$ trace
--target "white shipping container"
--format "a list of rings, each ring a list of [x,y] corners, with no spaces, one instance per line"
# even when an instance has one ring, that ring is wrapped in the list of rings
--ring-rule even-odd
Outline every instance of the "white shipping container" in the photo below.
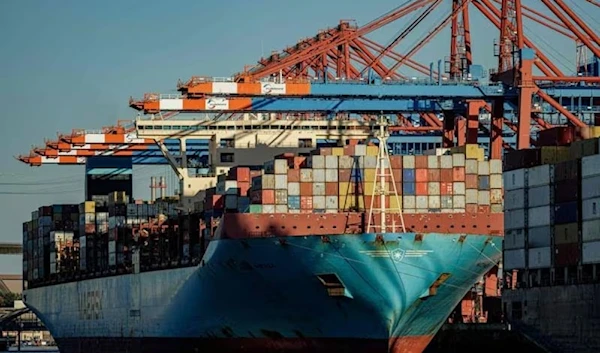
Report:
[[[478,161],[476,160],[468,159],[470,160],[466,160],[465,167],[465,173],[468,174],[478,174],[478,170],[479,166],[478,165]]]
[[[299,196],[300,194],[300,183],[298,182],[289,182],[288,185],[288,195],[291,196]]]
[[[345,156],[339,156],[338,160],[339,168],[340,169],[352,169],[354,165],[354,158],[353,156],[349,156],[343,155]]]
[[[490,205],[490,191],[488,190],[479,190],[478,193],[478,197],[477,204],[482,205]]]
[[[552,226],[543,226],[541,227],[534,227],[528,229],[528,247],[533,248],[546,247],[551,245],[552,234]]]
[[[338,156],[328,155],[329,156],[325,156],[325,168],[328,169],[338,169]]]
[[[541,248],[531,248],[528,250],[529,254],[528,259],[529,260],[528,265],[529,269],[550,268],[551,266],[551,247],[543,247]]]
[[[525,249],[516,249],[514,250],[510,250],[504,251],[504,255],[503,268],[504,270],[521,269],[525,268]]]
[[[456,195],[454,196],[453,197],[453,201],[452,201],[454,210],[455,209],[465,209],[466,205],[466,197],[462,195]]]
[[[464,167],[465,165],[465,154],[460,153],[458,154],[454,154],[452,155],[453,161],[453,166],[456,167]]]
[[[478,161],[478,169],[477,174],[482,175],[490,175],[490,165],[489,161]]]
[[[600,240],[600,219],[593,219],[595,220],[582,221],[582,241],[585,242],[595,241]]]
[[[316,182],[314,183],[313,184],[313,196],[325,196],[326,194],[326,184],[323,182]]]
[[[588,177],[582,179],[582,198],[585,199],[595,198],[600,197],[600,175]]]
[[[313,172],[313,182],[325,182],[325,169],[314,169]]]
[[[275,213],[281,214],[284,213],[288,213],[288,206],[286,205],[275,205]]]
[[[377,156],[365,156],[364,159],[364,168],[367,169],[375,169],[377,166]]]
[[[528,175],[527,180],[529,188],[539,186],[550,185],[554,180],[553,176],[554,176],[554,165],[545,164],[547,165],[542,165],[534,167],[528,169]]]
[[[311,161],[309,165],[314,169],[325,169],[326,160],[325,159],[326,156],[318,155],[312,155],[309,160]]]
[[[325,181],[328,182],[338,182],[338,177],[339,173],[338,169],[326,169],[325,172]]]
[[[583,178],[595,176],[600,175],[600,153],[595,155],[587,156],[582,158],[581,165],[581,174]]]
[[[276,174],[275,177],[275,189],[278,190],[287,190],[287,185],[288,183],[287,178],[287,174]]]
[[[402,164],[403,168],[408,169],[414,169],[415,167],[415,156],[411,155],[404,155],[406,156],[402,156]]]
[[[439,196],[428,196],[428,208],[433,209],[440,209],[441,207],[441,197]]]
[[[540,206],[542,207],[528,208],[528,227],[534,227],[547,226],[551,225],[551,219],[552,221],[551,212],[551,206]]]
[[[416,196],[403,196],[402,203],[403,201],[403,207],[405,210],[408,209],[415,209],[416,207]]]
[[[525,248],[525,229],[513,229],[505,232],[504,243],[504,250],[521,249]]]
[[[451,155],[444,155],[440,156],[440,167],[443,169],[451,169],[453,168],[452,157]]]
[[[260,181],[260,188],[264,190],[275,189],[275,176],[273,175],[269,175],[265,174],[265,175],[260,176],[259,183]]]
[[[600,241],[593,242],[584,242],[582,245],[582,264],[589,264],[600,263]]]
[[[508,230],[525,228],[525,219],[524,215],[527,210],[521,209],[511,210],[505,211],[504,215],[505,225],[505,230]]]
[[[465,195],[466,193],[466,186],[465,182],[454,182],[453,185],[453,194],[456,195]]]
[[[313,196],[313,209],[326,209],[326,203],[325,196]]]
[[[546,206],[551,204],[550,196],[551,190],[551,185],[546,185],[542,186],[533,187],[528,189],[528,207],[533,207]]]
[[[275,213],[275,205],[267,205],[263,204],[262,207],[262,213],[266,214],[270,214]]]
[[[274,162],[274,170],[275,174],[287,174],[288,166],[288,161],[285,159],[276,159]]]
[[[428,197],[426,196],[416,196],[416,208],[419,209],[427,209],[428,207],[429,202],[428,201]]]
[[[366,145],[355,145],[355,155],[358,156],[365,156],[366,154]]]
[[[338,205],[338,196],[326,196],[325,201],[326,205],[326,209],[331,209],[336,210],[339,208]]]
[[[504,209],[507,211],[525,208],[525,195],[526,189],[514,189],[509,191],[505,191],[504,196]]]
[[[427,157],[428,169],[438,169],[440,168],[439,157],[436,155],[430,155],[428,156]]]
[[[490,167],[490,174],[492,175],[496,174],[498,175],[502,175],[503,171],[502,165],[502,161],[499,159],[493,159],[489,161]]]
[[[467,189],[466,192],[466,203],[469,204],[477,204],[478,202],[478,190],[476,189]]]
[[[428,182],[427,187],[428,185],[428,195],[440,195],[440,182]]]
[[[591,198],[582,200],[582,219],[583,221],[596,219],[600,218],[600,198]]]
[[[518,189],[523,189],[526,185],[526,169],[518,169],[516,170],[508,171],[503,174],[504,178],[504,183],[503,181],[504,189],[507,191]]]
[[[300,182],[313,182],[313,170],[311,169],[306,169],[302,168],[304,169],[300,169]]]
[[[502,174],[492,174],[490,177],[490,188],[493,189],[502,189],[503,187],[503,179]]]

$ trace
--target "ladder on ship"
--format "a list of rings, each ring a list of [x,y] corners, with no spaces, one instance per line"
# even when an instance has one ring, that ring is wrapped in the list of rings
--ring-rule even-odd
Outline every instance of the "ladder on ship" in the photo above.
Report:
[[[395,214],[399,214],[401,232],[405,233],[406,231],[402,210],[402,204],[398,195],[397,185],[393,175],[387,142],[389,136],[388,125],[388,119],[384,116],[380,116],[378,120],[379,130],[375,135],[379,144],[377,162],[369,210],[367,232],[384,233],[388,232],[387,221],[388,208],[392,217],[391,231],[396,233]],[[390,205],[392,198],[396,201],[394,207],[387,207],[386,203],[389,195]],[[380,224],[376,226],[375,221],[374,214],[379,214],[380,218]],[[379,196],[379,206],[374,208],[376,196]]]

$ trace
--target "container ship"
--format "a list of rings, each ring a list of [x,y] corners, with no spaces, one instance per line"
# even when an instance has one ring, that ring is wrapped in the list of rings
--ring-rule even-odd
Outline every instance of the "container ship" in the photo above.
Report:
[[[358,143],[341,147],[319,148],[304,156],[288,153],[278,155],[259,166],[235,166],[219,177],[215,187],[206,190],[206,197],[192,214],[180,214],[176,204],[163,199],[152,203],[130,202],[128,193],[116,190],[104,198],[75,205],[57,205],[39,208],[24,225],[24,302],[46,325],[63,353],[120,352],[422,352],[468,290],[501,260],[503,235],[503,193],[501,160],[485,160],[483,149],[473,145],[438,150],[429,155],[388,155],[383,133],[379,145]]]
[[[600,292],[598,268],[600,261],[600,164],[599,143],[600,129],[596,127],[581,129],[558,127],[541,132],[538,139],[541,144],[555,145],[507,153],[505,163],[504,181],[505,193],[505,250],[503,264],[505,272],[505,284],[502,296],[504,311],[508,320],[522,331],[552,352],[564,352],[583,353],[600,351],[598,299]]]

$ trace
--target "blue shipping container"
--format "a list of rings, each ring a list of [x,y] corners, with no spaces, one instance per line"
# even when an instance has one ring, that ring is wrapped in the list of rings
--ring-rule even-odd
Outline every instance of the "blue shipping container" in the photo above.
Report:
[[[414,169],[403,169],[403,178],[402,180],[406,182],[415,182],[415,173]]]
[[[490,177],[488,176],[483,175],[478,177],[478,186],[479,190],[489,190],[490,188]]]
[[[416,184],[413,182],[403,182],[402,187],[402,191],[403,195],[411,196],[416,194]]]
[[[556,204],[554,208],[555,213],[554,214],[554,224],[561,224],[574,223],[578,222],[578,204],[575,200],[575,202],[568,202],[564,203]]]
[[[300,208],[300,196],[288,196],[288,208],[290,209],[299,210]]]

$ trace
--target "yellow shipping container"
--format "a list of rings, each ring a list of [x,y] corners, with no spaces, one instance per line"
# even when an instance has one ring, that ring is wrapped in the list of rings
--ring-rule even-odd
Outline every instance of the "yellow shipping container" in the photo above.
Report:
[[[390,212],[392,212],[402,210],[402,196],[398,195],[397,198],[395,195],[391,195],[390,198]]]
[[[467,144],[463,146],[453,147],[451,150],[452,153],[460,153],[465,154],[465,158],[468,159],[484,160],[485,150],[478,145],[476,144]]]
[[[591,133],[594,139],[595,138],[596,138],[600,137],[600,127],[596,126],[593,126],[592,129],[592,133]]]
[[[344,151],[343,147],[333,147],[332,150],[332,155],[337,156],[342,156],[344,155]]]
[[[340,209],[349,209],[358,207],[360,209],[365,209],[364,197],[359,195],[360,196],[354,195],[348,195],[344,196],[339,196],[339,205]]]
[[[375,179],[376,173],[376,169],[372,168],[368,168],[370,169],[364,169],[364,182],[367,183],[372,183]]]
[[[367,146],[366,149],[366,154],[369,156],[377,156],[378,154],[378,146]]]
[[[349,194],[353,194],[354,192],[353,188],[353,184],[349,182],[339,182],[339,196],[344,196]]]
[[[95,213],[95,202],[93,201],[86,201],[81,204],[83,209],[84,213]]]

